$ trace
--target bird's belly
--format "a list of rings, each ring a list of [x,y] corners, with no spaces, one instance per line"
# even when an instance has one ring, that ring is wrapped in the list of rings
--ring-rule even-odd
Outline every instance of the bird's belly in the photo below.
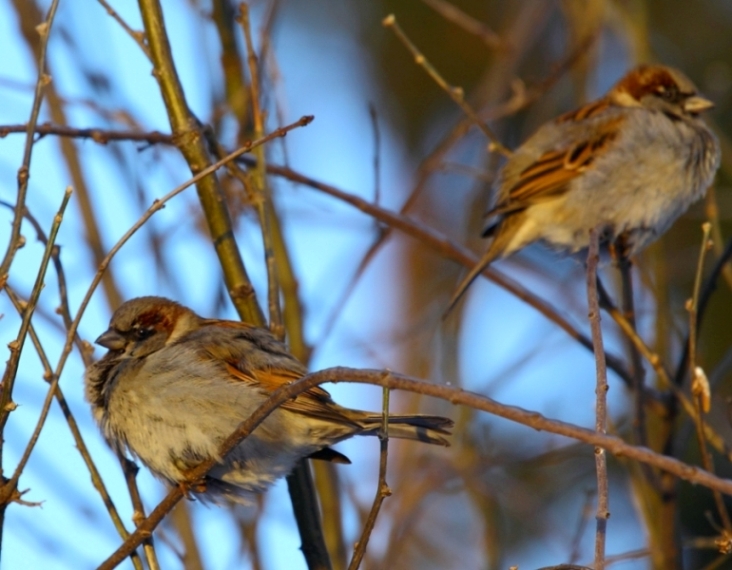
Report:
[[[699,196],[700,192],[689,192],[686,177],[675,169],[651,180],[645,179],[641,176],[633,176],[633,168],[621,181],[605,180],[590,180],[578,182],[567,194],[531,205],[526,212],[527,221],[514,238],[510,250],[517,249],[532,241],[542,240],[555,249],[573,253],[588,247],[590,230],[597,228],[605,240],[614,240],[623,234],[628,253],[633,254],[647,245],[666,230]]]

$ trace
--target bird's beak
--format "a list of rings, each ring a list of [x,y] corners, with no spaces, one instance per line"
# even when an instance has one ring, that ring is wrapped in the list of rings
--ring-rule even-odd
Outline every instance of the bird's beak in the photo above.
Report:
[[[683,106],[684,110],[688,113],[695,114],[705,111],[714,107],[714,103],[707,99],[699,96],[693,96],[685,99]]]
[[[124,348],[126,343],[125,339],[116,331],[114,329],[110,328],[101,335],[95,340],[95,343],[111,350],[120,350]]]

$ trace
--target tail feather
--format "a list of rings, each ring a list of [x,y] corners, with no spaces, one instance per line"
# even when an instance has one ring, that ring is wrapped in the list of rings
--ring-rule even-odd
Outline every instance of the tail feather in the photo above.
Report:
[[[439,416],[423,415],[389,415],[388,420],[388,437],[420,441],[436,445],[449,446],[449,440],[442,436],[449,436],[454,423],[451,419]],[[377,435],[382,425],[382,414],[369,414],[358,422],[362,428],[358,435]]]
[[[460,283],[454,293],[442,318],[446,318],[454,308],[472,283],[488,266],[493,261],[499,256],[501,250],[491,245],[475,266],[470,271],[464,279]]]
[[[470,271],[466,277],[461,281],[452,297],[446,310],[443,315],[443,319],[447,317],[472,283],[492,262],[499,258],[509,255],[534,240],[524,240],[519,244],[513,243],[517,233],[523,226],[525,219],[524,210],[517,207],[508,207],[501,211],[495,210],[489,214],[494,216],[499,213],[503,216],[485,231],[492,237],[492,241],[483,255],[478,262]]]

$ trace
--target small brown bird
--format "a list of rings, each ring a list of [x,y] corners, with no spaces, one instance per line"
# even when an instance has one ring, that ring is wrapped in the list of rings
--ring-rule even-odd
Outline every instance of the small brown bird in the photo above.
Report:
[[[483,235],[492,239],[485,254],[458,286],[448,307],[453,307],[475,278],[495,259],[506,257],[534,242],[541,241],[560,251],[573,254],[588,247],[590,230],[600,228],[606,242],[614,242],[622,235],[625,255],[633,255],[664,233],[680,215],[705,194],[720,164],[720,147],[715,135],[698,115],[714,106],[710,101],[698,95],[695,85],[678,70],[658,65],[642,65],[629,72],[604,97],[545,124],[515,151],[506,163],[496,183],[497,193],[496,205],[488,214],[489,224]]]
[[[307,371],[268,330],[232,321],[201,318],[190,309],[162,297],[140,297],[124,303],[113,314],[109,328],[95,341],[110,350],[105,356],[86,370],[86,393],[95,418],[108,442],[118,450],[128,449],[157,476],[173,485],[185,481],[184,472],[214,456],[220,462],[207,474],[202,499],[229,498],[243,503],[289,472],[303,456],[350,464],[350,460],[329,446],[355,435],[377,435],[383,416],[336,405],[326,390],[315,386],[279,407],[225,458],[217,457],[220,444],[275,390],[302,377]],[[389,416],[389,436],[447,446],[453,420],[425,415]]]

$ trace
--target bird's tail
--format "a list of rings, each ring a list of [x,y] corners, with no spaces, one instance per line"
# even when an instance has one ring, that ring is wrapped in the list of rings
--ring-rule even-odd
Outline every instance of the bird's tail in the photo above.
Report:
[[[388,420],[388,437],[413,440],[444,446],[450,446],[449,440],[442,436],[450,436],[454,423],[451,419],[439,416],[418,415],[389,415]],[[358,435],[377,435],[382,426],[383,419],[381,414],[370,414],[365,414],[363,418],[359,418],[358,423],[362,429]]]
[[[500,255],[501,251],[499,247],[494,247],[495,240],[478,262],[462,280],[453,294],[448,306],[443,315],[443,318],[446,318],[454,308],[472,283],[488,266],[492,262]]]

